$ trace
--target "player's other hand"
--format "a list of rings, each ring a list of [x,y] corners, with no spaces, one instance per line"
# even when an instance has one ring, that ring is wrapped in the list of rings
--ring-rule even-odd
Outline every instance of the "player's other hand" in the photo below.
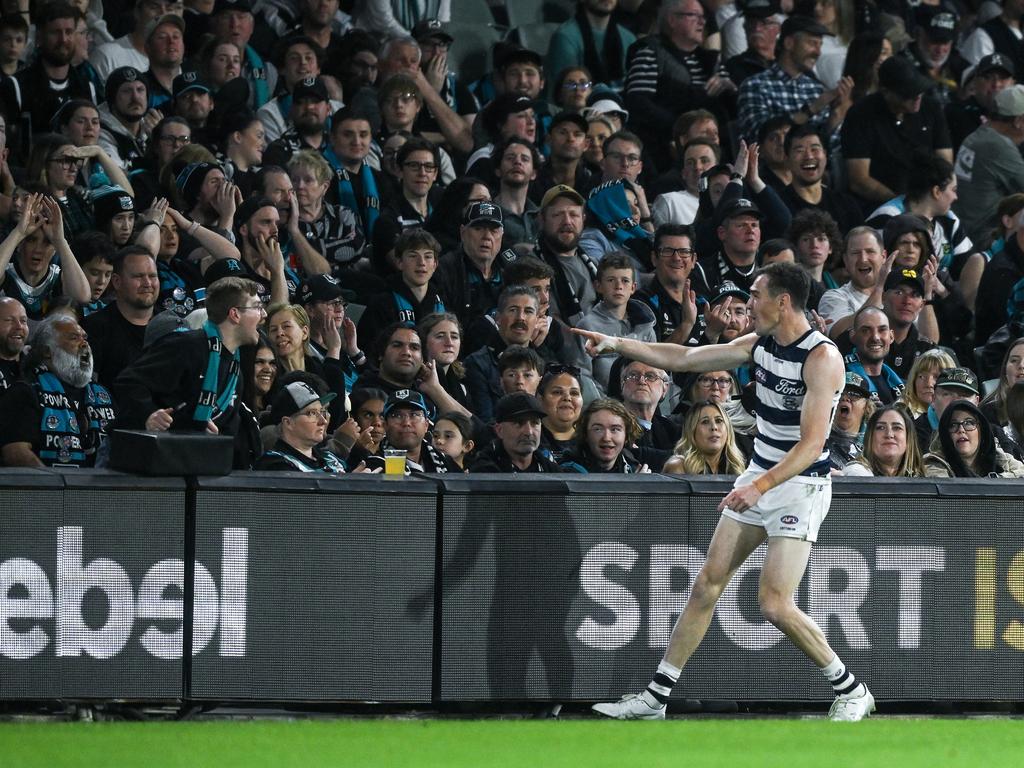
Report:
[[[748,485],[735,488],[728,494],[718,506],[719,514],[727,508],[739,513],[744,512],[756,505],[762,494],[754,485]]]

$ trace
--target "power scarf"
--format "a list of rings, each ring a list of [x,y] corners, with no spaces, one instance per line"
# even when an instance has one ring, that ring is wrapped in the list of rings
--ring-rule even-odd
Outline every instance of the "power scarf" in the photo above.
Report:
[[[341,205],[354,211],[362,221],[368,242],[372,238],[374,227],[380,212],[380,199],[375,179],[372,170],[367,162],[363,160],[360,170],[360,179],[362,183],[364,195],[362,205],[357,202],[354,189],[349,174],[334,151],[332,147],[327,146],[323,154],[334,170],[337,182],[338,197]]]
[[[219,330],[215,324],[208,321],[203,324],[208,346],[208,357],[205,371],[200,381],[200,393],[193,416],[193,421],[198,429],[205,430],[208,422],[225,412],[233,404],[239,376],[240,362],[239,351],[235,350],[224,387],[218,394],[217,388],[220,360],[223,344]]]

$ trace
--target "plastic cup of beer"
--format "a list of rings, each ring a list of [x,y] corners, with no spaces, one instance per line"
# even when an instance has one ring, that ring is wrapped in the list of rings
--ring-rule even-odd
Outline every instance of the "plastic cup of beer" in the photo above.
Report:
[[[397,449],[385,449],[384,453],[385,463],[385,474],[395,476],[404,476],[406,467],[406,451]]]

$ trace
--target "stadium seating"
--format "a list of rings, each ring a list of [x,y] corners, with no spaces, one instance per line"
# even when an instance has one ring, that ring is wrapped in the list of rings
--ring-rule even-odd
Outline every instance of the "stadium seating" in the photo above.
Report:
[[[559,24],[571,18],[574,12],[574,3],[570,0],[507,0],[506,7],[510,26],[514,27],[541,22],[551,22]]]
[[[479,78],[491,69],[491,51],[494,45],[504,37],[504,31],[492,24],[453,22],[447,27],[454,39],[449,52],[449,67],[459,73],[463,82],[471,82]]]
[[[471,24],[494,25],[496,21],[491,5],[480,0],[451,0],[451,21],[456,24]],[[453,32],[452,33],[458,42],[458,36]]]
[[[509,37],[524,47],[546,56],[550,41],[554,33],[560,25],[558,22],[537,22],[518,25],[510,31]]]

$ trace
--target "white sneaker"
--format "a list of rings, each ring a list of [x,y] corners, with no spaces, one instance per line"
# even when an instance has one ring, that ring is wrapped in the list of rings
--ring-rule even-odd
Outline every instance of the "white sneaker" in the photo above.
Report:
[[[627,694],[618,701],[609,703],[600,703],[593,705],[592,709],[601,714],[614,718],[624,720],[664,720],[666,716],[666,705],[658,708],[652,708],[642,696],[637,694]]]
[[[836,721],[856,722],[863,719],[876,710],[874,697],[865,685],[862,693],[855,696],[837,697],[829,710],[829,720]]]

